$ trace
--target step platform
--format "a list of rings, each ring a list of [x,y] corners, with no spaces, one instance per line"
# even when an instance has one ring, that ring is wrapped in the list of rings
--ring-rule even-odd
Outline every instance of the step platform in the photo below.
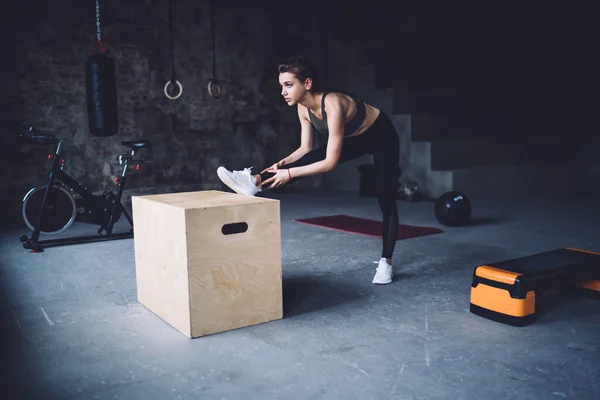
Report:
[[[592,252],[575,248],[561,248],[555,250],[486,265],[477,266],[474,270],[470,298],[470,311],[475,314],[495,321],[515,326],[524,326],[532,323],[536,320],[535,305],[536,295],[548,290],[574,287],[596,295],[600,295],[600,253]]]

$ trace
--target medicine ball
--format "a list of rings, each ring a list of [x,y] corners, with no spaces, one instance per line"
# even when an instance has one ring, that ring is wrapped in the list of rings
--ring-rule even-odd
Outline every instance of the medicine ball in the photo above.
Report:
[[[454,191],[450,191],[445,193],[436,200],[434,206],[434,212],[438,221],[444,225],[449,226],[460,226],[465,224],[469,219],[471,211],[471,203],[468,197],[462,193]]]

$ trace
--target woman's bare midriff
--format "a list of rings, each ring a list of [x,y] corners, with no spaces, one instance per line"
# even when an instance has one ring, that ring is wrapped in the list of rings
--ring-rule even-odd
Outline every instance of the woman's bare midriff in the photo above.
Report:
[[[358,136],[365,132],[374,122],[380,114],[380,110],[377,108],[365,103],[366,107],[366,113],[364,122],[361,125],[353,134],[346,136],[351,137]]]

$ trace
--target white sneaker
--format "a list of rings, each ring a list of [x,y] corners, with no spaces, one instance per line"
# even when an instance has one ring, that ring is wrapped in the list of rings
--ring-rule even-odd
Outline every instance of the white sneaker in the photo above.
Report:
[[[386,258],[381,258],[377,267],[375,275],[372,282],[374,284],[388,284],[392,282],[393,275],[393,269],[391,265],[387,263]]]
[[[221,166],[217,170],[217,175],[222,182],[237,193],[252,197],[256,195],[256,193],[261,191],[255,183],[251,173],[252,167],[239,171],[230,171]]]

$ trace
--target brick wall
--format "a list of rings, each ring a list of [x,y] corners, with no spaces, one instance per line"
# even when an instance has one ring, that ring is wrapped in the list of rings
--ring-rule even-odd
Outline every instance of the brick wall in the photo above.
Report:
[[[30,0],[2,3],[2,24],[9,34],[5,50],[9,56],[3,59],[0,92],[0,113],[3,123],[0,145],[5,166],[0,172],[4,201],[3,214],[19,215],[21,198],[31,186],[43,184],[49,162],[46,158],[49,149],[33,147],[16,142],[12,137],[31,124],[46,132],[52,132],[65,139],[65,157],[69,174],[85,182],[89,188],[99,190],[111,186],[120,169],[116,157],[121,150],[120,140],[149,139],[153,146],[145,155],[154,162],[133,175],[128,182],[131,192],[165,192],[183,188],[197,190],[220,188],[215,172],[217,166],[224,165],[238,169],[253,165],[256,171],[290,153],[299,143],[299,126],[295,110],[284,104],[279,93],[276,66],[283,56],[308,52],[308,36],[301,32],[307,16],[299,9],[282,19],[275,1],[248,2],[241,0],[215,0],[217,78],[224,80],[222,97],[215,100],[209,96],[205,86],[212,75],[212,42],[209,1],[173,0],[175,60],[176,77],[184,86],[183,94],[178,100],[168,100],[163,93],[163,86],[171,76],[171,55],[168,14],[168,0],[109,0],[101,2],[101,20],[104,42],[112,54],[116,67],[120,132],[117,136],[105,138],[95,137],[88,132],[84,64],[95,37],[94,2],[62,1],[59,6]]]

